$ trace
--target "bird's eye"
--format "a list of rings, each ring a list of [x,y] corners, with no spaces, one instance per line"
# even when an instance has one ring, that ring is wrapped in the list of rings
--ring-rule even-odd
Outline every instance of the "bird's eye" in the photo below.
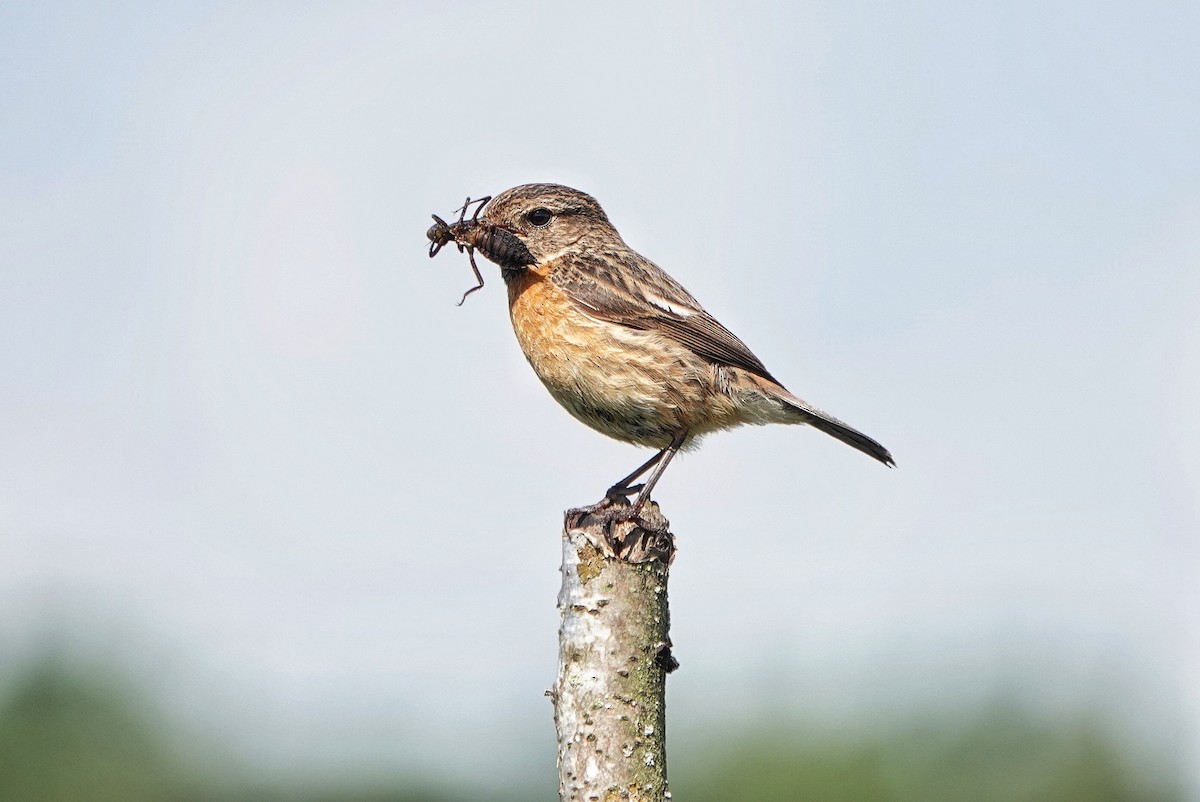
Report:
[[[527,214],[527,219],[529,223],[536,227],[543,227],[549,223],[553,216],[549,210],[544,208],[537,208]]]

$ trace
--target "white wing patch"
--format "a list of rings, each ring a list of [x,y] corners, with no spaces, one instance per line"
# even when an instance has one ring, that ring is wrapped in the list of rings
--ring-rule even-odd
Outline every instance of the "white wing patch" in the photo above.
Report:
[[[697,314],[700,310],[670,302],[656,295],[649,293],[644,293],[645,300],[657,307],[673,315],[684,318]]]

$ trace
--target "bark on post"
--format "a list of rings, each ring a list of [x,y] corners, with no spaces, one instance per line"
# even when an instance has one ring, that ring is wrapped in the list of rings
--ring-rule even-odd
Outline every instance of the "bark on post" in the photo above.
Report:
[[[671,798],[667,789],[665,735],[665,676],[677,666],[670,652],[667,588],[668,570],[673,554],[673,539],[656,505],[650,503],[641,520],[653,532],[626,521],[604,526],[602,510],[568,512],[564,523],[562,581],[558,602],[561,619],[558,679],[549,694],[553,700],[558,743],[560,798],[565,802],[661,801]]]

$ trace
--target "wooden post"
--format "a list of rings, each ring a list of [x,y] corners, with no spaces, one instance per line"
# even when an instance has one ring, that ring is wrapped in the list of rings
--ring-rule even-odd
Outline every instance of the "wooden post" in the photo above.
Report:
[[[665,678],[677,665],[670,651],[667,579],[674,548],[667,521],[652,502],[642,514],[639,527],[636,522],[605,522],[604,512],[624,502],[610,500],[593,509],[568,512],[564,522],[562,576],[558,605],[561,617],[558,678],[552,691],[558,746],[560,797],[563,802],[667,801]]]

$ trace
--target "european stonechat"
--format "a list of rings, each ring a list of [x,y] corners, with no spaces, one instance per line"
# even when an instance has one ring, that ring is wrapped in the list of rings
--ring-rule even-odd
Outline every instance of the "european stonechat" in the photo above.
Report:
[[[507,288],[510,316],[518,342],[533,369],[554,398],[574,417],[600,432],[621,441],[659,449],[652,458],[610,488],[608,498],[617,499],[639,493],[630,511],[637,516],[675,452],[695,446],[705,434],[746,424],[809,424],[889,466],[895,466],[890,452],[878,442],[787,391],[740,339],[711,316],[688,291],[659,267],[627,246],[594,197],[566,186],[539,183],[517,186],[489,199],[467,201],[457,222],[449,224],[437,217],[428,232],[431,257],[450,241],[469,253],[478,283],[464,297],[484,284],[472,255],[476,249],[499,266]],[[631,484],[653,469],[643,486]],[[474,216],[467,218],[468,206],[478,203]]]

